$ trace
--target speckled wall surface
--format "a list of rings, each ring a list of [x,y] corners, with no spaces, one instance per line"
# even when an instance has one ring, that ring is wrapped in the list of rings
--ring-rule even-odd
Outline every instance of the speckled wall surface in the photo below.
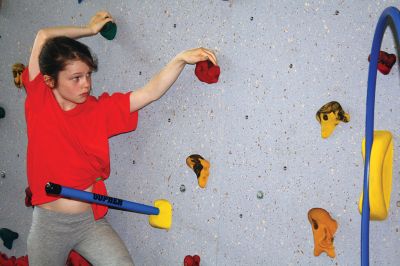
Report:
[[[357,205],[362,185],[363,167],[361,143],[364,133],[368,56],[376,23],[381,12],[388,6],[399,6],[400,1],[216,1],[123,1],[85,0],[80,4],[76,1],[19,1],[3,0],[0,9],[0,106],[6,110],[6,117],[0,120],[0,170],[6,174],[0,180],[0,226],[17,231],[20,235],[10,251],[0,244],[0,251],[10,255],[21,256],[26,254],[26,240],[30,226],[32,209],[24,207],[24,190],[26,186],[26,129],[24,115],[25,92],[14,87],[10,67],[16,62],[27,62],[36,31],[42,27],[57,25],[83,25],[97,10],[106,9],[113,14],[119,27],[116,40],[108,41],[100,36],[82,39],[98,55],[100,67],[94,78],[94,93],[128,91],[142,86],[176,54],[184,49],[201,46],[213,49],[218,57],[221,71],[219,82],[213,85],[202,83],[194,76],[194,66],[187,66],[171,90],[157,102],[141,110],[138,129],[134,132],[114,137],[111,141],[112,175],[107,183],[110,195],[147,204],[158,198],[167,198],[173,205],[173,226],[168,232],[149,227],[146,215],[109,210],[108,219],[125,242],[137,265],[182,265],[185,255],[200,254],[202,266],[211,265],[360,265],[360,216]],[[370,265],[399,265],[400,257],[399,207],[395,204],[400,200],[399,165],[398,161],[400,117],[397,113],[400,96],[399,68],[397,63],[388,76],[378,74],[375,121],[375,128],[393,131],[395,143],[392,195],[389,218],[382,222],[372,222],[370,228]],[[306,212],[313,207],[325,208],[340,225],[335,236],[336,258],[332,259],[323,254],[315,258],[313,254],[314,242]],[[349,124],[341,123],[329,139],[322,139],[315,113],[324,104],[333,100],[339,101],[352,118]],[[211,162],[210,176],[206,189],[199,188],[194,173],[186,166],[185,158],[192,153],[200,154]],[[398,54],[389,28],[384,38],[382,50]],[[180,191],[181,184],[187,188],[185,192]],[[263,199],[256,197],[262,191]]]

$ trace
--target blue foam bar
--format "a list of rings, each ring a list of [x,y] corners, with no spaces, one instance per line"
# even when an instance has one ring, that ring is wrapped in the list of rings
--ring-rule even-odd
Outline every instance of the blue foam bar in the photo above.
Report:
[[[48,194],[58,195],[65,198],[68,198],[82,201],[96,204],[105,205],[113,208],[149,215],[159,215],[159,208],[134,202],[112,197],[75,189],[67,187],[52,183],[46,183],[45,189]]]

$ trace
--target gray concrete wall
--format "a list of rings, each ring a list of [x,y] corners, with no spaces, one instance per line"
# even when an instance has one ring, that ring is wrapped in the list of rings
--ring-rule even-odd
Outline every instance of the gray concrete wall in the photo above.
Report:
[[[117,136],[111,140],[112,174],[107,182],[110,195],[152,205],[154,199],[167,198],[173,205],[173,226],[168,232],[149,227],[147,216],[113,210],[109,211],[108,219],[123,238],[137,265],[182,265],[185,255],[200,254],[202,266],[213,265],[358,265],[360,260],[360,216],[357,205],[362,186],[363,170],[361,143],[364,133],[368,56],[377,19],[387,6],[399,6],[400,1],[258,1],[254,0],[208,1],[111,1],[101,0],[65,1],[37,0],[33,1],[3,0],[0,9],[0,104],[6,111],[6,117],[0,120],[0,170],[5,172],[5,178],[0,178],[0,225],[20,233],[11,251],[0,245],[0,251],[15,256],[25,255],[32,210],[24,206],[24,190],[26,186],[26,128],[24,114],[25,92],[14,87],[10,67],[16,62],[27,62],[36,32],[43,27],[57,25],[84,25],[97,10],[108,9],[119,24],[116,40],[108,41],[100,36],[82,39],[98,55],[100,68],[94,76],[94,93],[128,91],[141,87],[176,54],[185,49],[201,46],[213,49],[218,57],[221,70],[219,82],[213,85],[202,84],[194,75],[194,66],[187,66],[178,80],[162,99],[140,111],[139,127],[135,132]],[[388,76],[378,75],[375,120],[375,128],[393,131],[395,143],[393,186],[389,218],[382,222],[372,222],[370,228],[370,253],[372,265],[398,265],[400,258],[399,208],[396,204],[400,197],[398,149],[400,117],[397,112],[400,95],[398,63]],[[306,213],[313,207],[326,208],[339,224],[335,240],[337,258],[331,259],[324,254],[314,258],[312,232]],[[339,101],[352,118],[349,124],[340,124],[330,138],[323,140],[314,114],[324,104],[333,100]],[[186,156],[199,153],[212,163],[207,189],[199,188],[194,174],[185,164]],[[397,54],[392,34],[388,29],[381,49]],[[256,197],[259,190],[265,195],[261,200]],[[187,188],[185,192],[179,191],[182,184]]]

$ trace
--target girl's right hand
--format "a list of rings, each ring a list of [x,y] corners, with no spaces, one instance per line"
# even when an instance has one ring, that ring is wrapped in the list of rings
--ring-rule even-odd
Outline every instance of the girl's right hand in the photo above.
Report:
[[[214,52],[208,49],[201,47],[184,51],[178,54],[177,57],[178,58],[182,60],[187,64],[195,64],[201,61],[210,60],[214,65],[218,65],[216,56],[215,56]]]
[[[113,19],[110,13],[106,11],[99,11],[93,16],[87,26],[87,27],[91,29],[94,35],[100,32],[103,27],[107,22],[112,21],[113,23]]]

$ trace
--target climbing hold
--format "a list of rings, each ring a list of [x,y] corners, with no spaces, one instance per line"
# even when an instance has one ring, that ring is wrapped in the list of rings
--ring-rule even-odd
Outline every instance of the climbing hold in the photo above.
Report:
[[[334,258],[335,256],[335,249],[333,243],[334,239],[334,235],[337,229],[338,225],[336,221],[332,219],[329,213],[325,210],[321,208],[311,208],[308,213],[308,219],[311,225],[314,238],[314,255],[319,256],[322,252],[326,252],[329,257]]]
[[[3,266],[28,266],[28,257],[27,255],[16,258],[15,256],[8,257],[5,253],[0,252],[0,265]]]
[[[392,68],[396,61],[396,55],[394,54],[390,54],[386,52],[380,50],[378,60],[378,65],[377,67],[380,72],[385,75],[389,74]],[[369,54],[368,61],[370,61],[370,56]]]
[[[100,32],[101,35],[108,40],[113,40],[116,35],[117,31],[117,27],[116,24],[110,21],[103,26],[103,27]]]
[[[4,246],[11,250],[13,242],[13,241],[19,237],[18,233],[12,231],[6,228],[1,228],[0,231],[0,237],[3,241]]]
[[[22,72],[24,71],[25,67],[22,63],[16,63],[12,66],[12,70],[14,81],[14,83],[17,88],[21,88],[23,86],[22,79]]]
[[[154,201],[154,207],[155,207],[159,209],[159,214],[157,215],[149,215],[149,223],[152,227],[162,229],[166,229],[166,230],[170,229],[172,222],[172,206],[168,201],[163,199],[159,199]]]
[[[257,194],[257,198],[259,199],[263,199],[264,195],[265,194],[261,191],[258,191]]]
[[[5,109],[1,107],[0,108],[0,119],[5,117]]]
[[[27,188],[26,186],[25,193],[25,206],[28,207],[33,207],[31,200],[32,198],[32,193],[29,186]]]
[[[321,125],[321,134],[322,138],[327,138],[331,135],[335,128],[339,123],[341,121],[346,123],[350,121],[350,115],[346,113],[344,111],[339,103],[335,101],[331,101],[320,108],[316,114],[316,118],[317,120]]]
[[[9,257],[4,253],[0,252],[0,265],[3,266],[29,266],[28,259],[28,255],[22,256],[21,256],[17,258],[14,256]],[[71,250],[65,266],[91,266],[93,265],[89,262],[77,252],[75,250]]]
[[[370,220],[385,220],[388,216],[390,204],[390,198],[392,187],[393,154],[394,150],[393,139],[392,134],[388,131],[374,131],[372,147],[370,155],[369,172],[369,193],[370,215]],[[362,214],[363,193],[361,193],[359,204],[359,212]],[[362,143],[362,154],[365,161],[365,137]]]
[[[214,65],[211,61],[207,60],[205,61],[201,61],[196,64],[195,70],[195,74],[198,78],[201,81],[210,84],[218,82],[218,80],[220,73],[220,68],[218,65]]]
[[[198,185],[202,188],[205,188],[206,185],[208,180],[209,173],[210,163],[201,156],[197,154],[193,154],[186,158],[186,164],[194,171],[197,176],[198,181]]]
[[[84,257],[74,250],[70,250],[72,251],[70,252],[66,263],[67,266],[75,266],[73,265],[80,266],[91,266],[92,264],[84,258]]]
[[[180,190],[182,193],[186,191],[185,185],[183,184],[180,186]]]
[[[184,266],[200,266],[200,257],[198,255],[190,256],[192,255],[187,255],[186,257],[185,255],[184,262]]]

